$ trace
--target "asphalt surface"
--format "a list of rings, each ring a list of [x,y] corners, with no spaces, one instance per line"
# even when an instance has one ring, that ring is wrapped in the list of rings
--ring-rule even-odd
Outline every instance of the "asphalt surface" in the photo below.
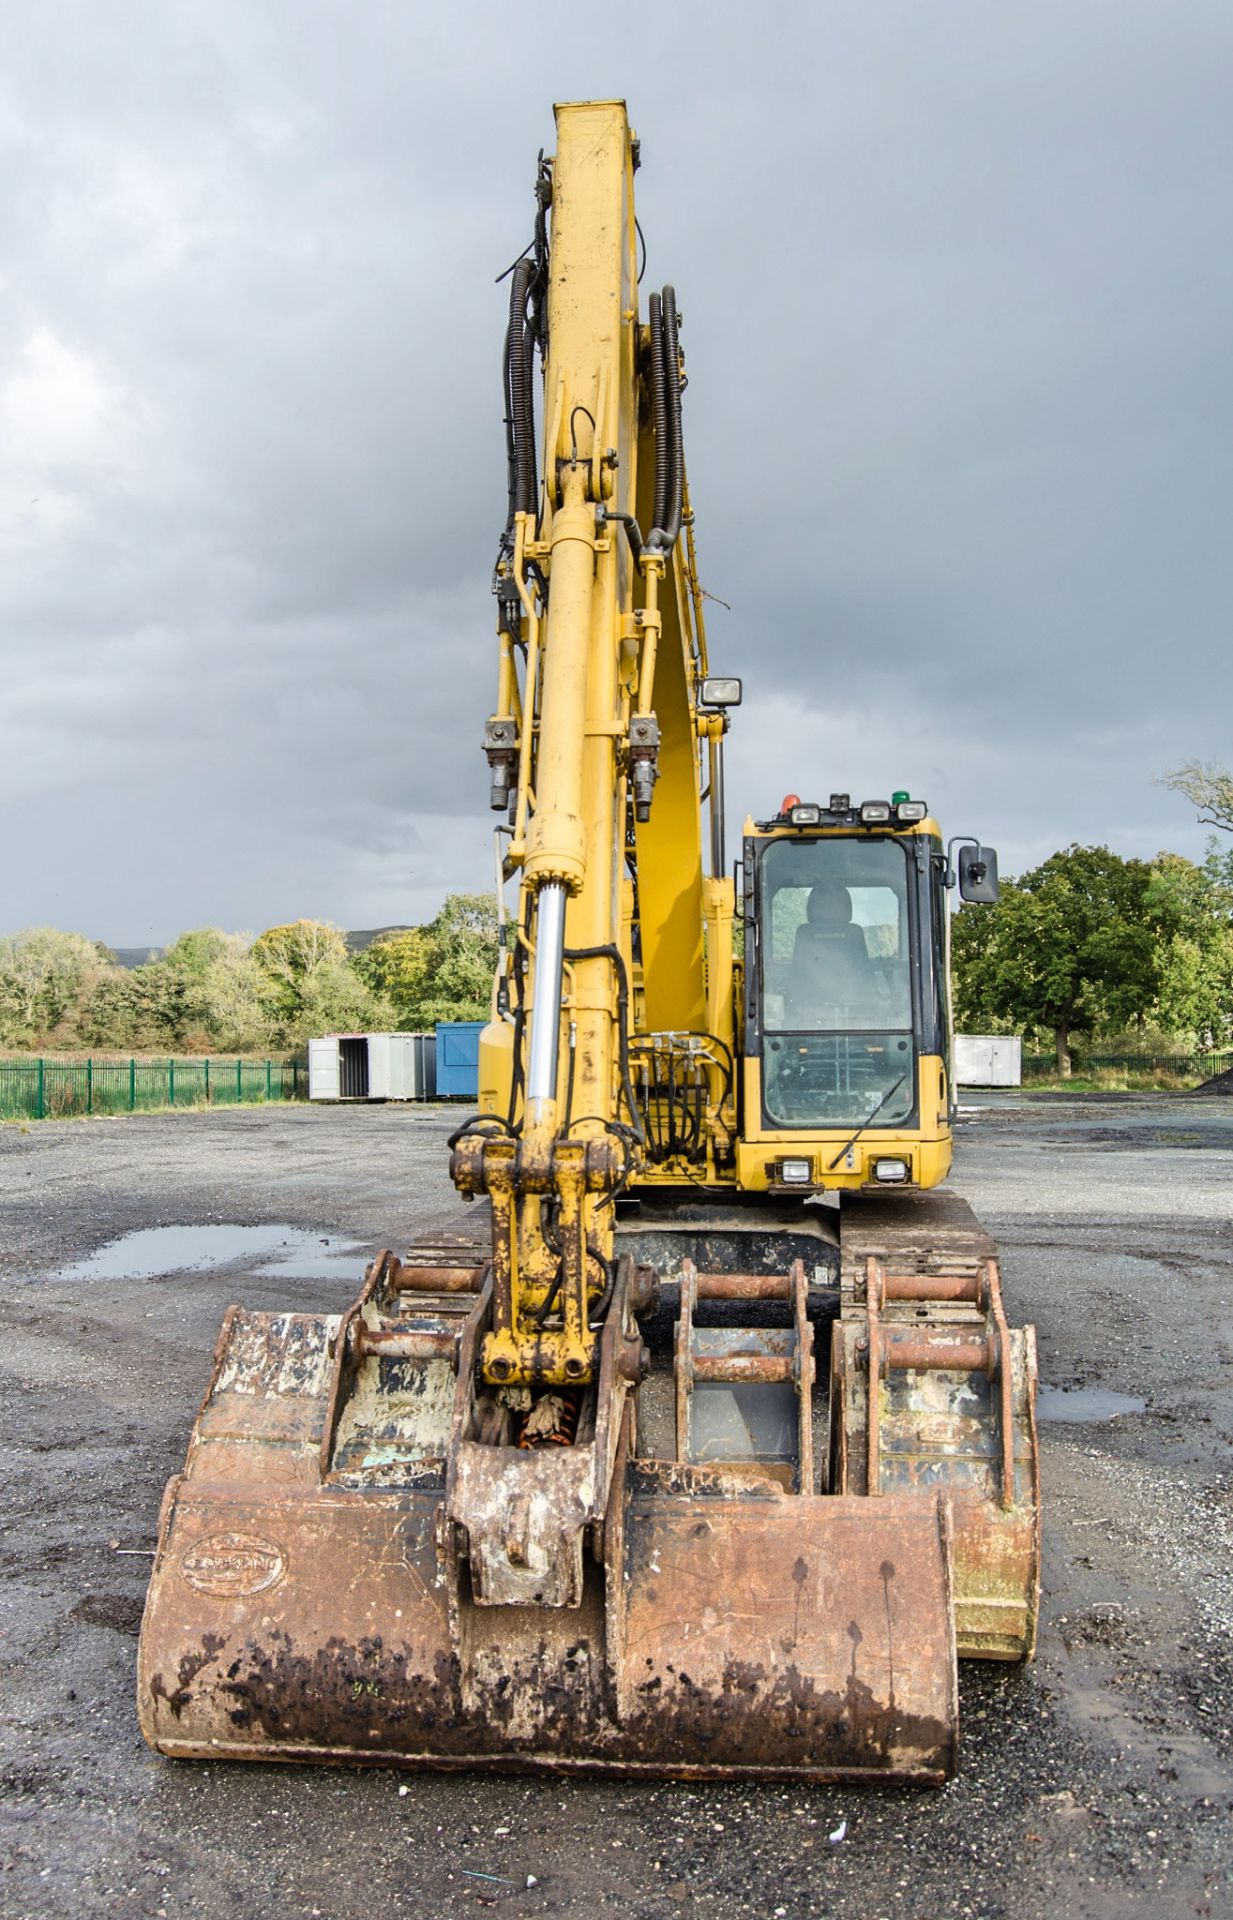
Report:
[[[1027,1670],[965,1665],[961,1677],[964,1747],[961,1774],[945,1791],[571,1782],[167,1762],[143,1748],[132,1707],[135,1642],[162,1484],[179,1467],[226,1304],[340,1309],[353,1293],[367,1250],[459,1222],[461,1209],[445,1176],[444,1137],[454,1116],[405,1108],[230,1110],[0,1128],[0,1915],[378,1920],[386,1914],[697,1914],[904,1920],[1233,1914],[1233,1224],[1233,1099],[1137,1098],[993,1101],[963,1116],[954,1182],[999,1240],[1011,1319],[1036,1321],[1045,1383],[1142,1400],[1143,1411],[1041,1427],[1047,1546],[1041,1650]],[[133,1242],[121,1258],[107,1251],[121,1235],[177,1227],[217,1230]],[[219,1227],[279,1228],[229,1241]]]

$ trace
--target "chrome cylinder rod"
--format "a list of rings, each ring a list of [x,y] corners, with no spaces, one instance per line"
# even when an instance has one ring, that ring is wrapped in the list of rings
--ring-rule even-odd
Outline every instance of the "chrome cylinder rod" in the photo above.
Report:
[[[567,890],[563,882],[552,881],[542,884],[537,895],[534,980],[527,1076],[527,1102],[533,1118],[536,1103],[555,1099],[557,1083],[565,921]]]

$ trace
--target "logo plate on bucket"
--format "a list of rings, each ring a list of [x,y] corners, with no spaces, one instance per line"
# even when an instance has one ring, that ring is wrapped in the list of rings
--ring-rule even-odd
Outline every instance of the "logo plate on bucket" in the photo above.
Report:
[[[275,1544],[256,1535],[226,1532],[212,1535],[196,1543],[182,1557],[179,1570],[186,1583],[201,1593],[223,1597],[258,1593],[272,1587],[286,1571],[285,1555]]]

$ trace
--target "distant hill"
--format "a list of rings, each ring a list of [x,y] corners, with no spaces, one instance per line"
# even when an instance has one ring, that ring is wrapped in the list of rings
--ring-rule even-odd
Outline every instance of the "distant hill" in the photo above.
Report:
[[[412,930],[408,925],[399,924],[368,930],[349,931],[344,935],[349,952],[356,953],[364,951],[376,940],[383,935]]]

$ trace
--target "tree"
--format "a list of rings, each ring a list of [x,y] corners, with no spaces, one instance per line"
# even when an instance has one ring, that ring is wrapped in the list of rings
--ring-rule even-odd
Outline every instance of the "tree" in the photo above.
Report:
[[[1060,1075],[1070,1075],[1072,1036],[1140,1018],[1154,1005],[1159,979],[1158,944],[1146,897],[1152,869],[1143,860],[1125,860],[1103,847],[1072,847],[1056,854],[1018,881],[1004,882],[997,906],[966,908],[956,916],[953,931],[956,1009],[962,1020],[1008,1019],[1021,1027],[1044,1027],[1052,1031]]]
[[[488,894],[449,895],[434,920],[425,926],[380,936],[364,953],[356,956],[352,964],[370,986],[393,1004],[399,1025],[413,1030],[431,1027],[440,1021],[483,1019],[488,1015],[498,950],[495,896]]]
[[[262,999],[260,974],[253,956],[251,936],[240,934],[218,934],[218,929],[209,930],[216,938],[199,971],[194,974],[196,990],[186,995],[186,1016],[196,1016],[198,1027],[209,1043],[227,1051],[242,1051],[266,1048],[274,1040],[268,1010]],[[190,1023],[185,1033],[186,1045],[194,1037]]]
[[[183,933],[164,954],[136,970],[153,1042],[192,1051],[218,1049],[242,1051],[266,1046],[272,1038],[271,1015],[262,995],[263,977],[254,959],[250,937],[207,927]]]
[[[301,920],[267,930],[255,941],[251,953],[261,979],[261,989],[279,1039],[286,1044],[300,1044],[313,1035],[333,1031],[389,1029],[395,1022],[392,1005],[376,994],[349,961],[344,936],[334,925],[311,920]]]
[[[425,930],[430,951],[431,989],[424,1002],[425,1026],[440,1020],[476,1020],[488,1017],[498,954],[498,927],[495,895],[489,894],[461,894],[448,896],[436,917]]]
[[[134,1050],[148,1043],[148,1012],[140,976],[147,968],[126,970],[115,964],[102,972],[82,1004],[76,1022],[76,1037],[81,1045],[106,1051]]]
[[[398,1026],[413,1029],[418,1023],[417,1012],[430,993],[435,959],[426,928],[415,927],[380,936],[363,952],[352,957],[352,966],[373,990],[389,1000],[395,1009]]]
[[[1212,852],[1202,868],[1173,853],[1161,853],[1153,865],[1145,899],[1160,940],[1157,1014],[1162,1026],[1186,1034],[1188,1043],[1211,1047],[1224,1044],[1233,1028],[1233,855]]]
[[[78,934],[42,926],[0,938],[0,1037],[6,1045],[27,1045],[43,1041],[70,1019],[110,962],[106,949]]]
[[[347,964],[347,952],[344,936],[334,924],[300,918],[295,922],[269,928],[253,944],[253,958],[281,1009],[289,1011],[298,1006],[307,983],[318,973]]]
[[[1233,832],[1233,774],[1214,764],[1192,761],[1162,777],[1160,784],[1187,797],[1197,809],[1201,823],[1215,826],[1224,831]]]

